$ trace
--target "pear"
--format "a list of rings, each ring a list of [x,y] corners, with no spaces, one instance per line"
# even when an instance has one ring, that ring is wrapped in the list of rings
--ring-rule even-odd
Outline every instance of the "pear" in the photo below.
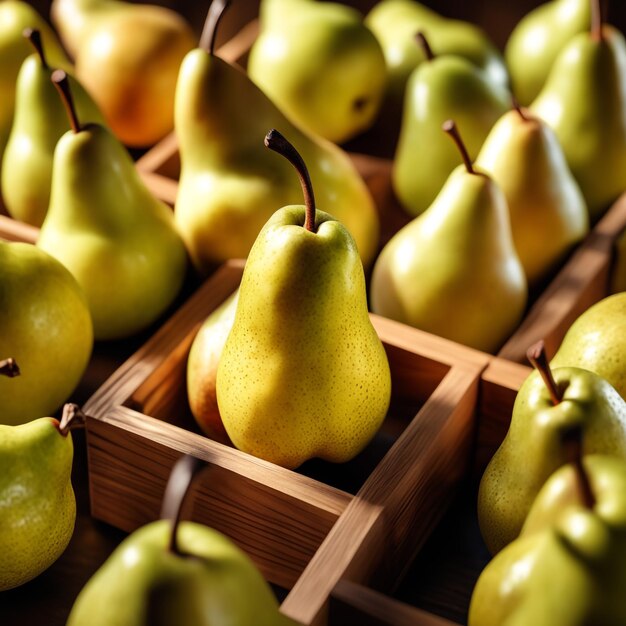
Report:
[[[600,0],[592,0],[596,8],[591,32],[577,34],[558,56],[542,90],[531,106],[533,113],[543,119],[554,129],[573,174],[580,186],[587,203],[592,223],[596,221],[608,207],[626,188],[626,42],[622,34],[614,28],[601,24]]]
[[[75,59],[77,77],[98,104],[114,134],[125,144],[138,147],[152,145],[170,132],[173,126],[174,92],[179,68],[183,58],[194,47],[194,36],[190,27],[177,12],[162,7],[105,0],[53,0],[51,14],[64,43]]]
[[[432,203],[458,162],[458,155],[454,147],[441,131],[441,125],[448,119],[454,119],[462,132],[467,150],[472,159],[476,158],[480,148],[494,124],[509,107],[510,96],[506,88],[491,82],[486,74],[466,59],[452,55],[435,56],[422,32],[417,38],[424,49],[428,60],[420,65],[411,75],[407,84],[400,136],[393,164],[392,177],[393,188],[402,205],[410,215],[416,216],[424,212]]]
[[[606,379],[626,401],[626,291],[609,296],[596,303],[576,319],[567,332],[558,350],[551,363],[553,367],[571,366],[587,369]]]
[[[32,55],[25,60],[18,76],[15,99],[15,112],[14,121],[8,141],[2,166],[2,189],[5,206],[12,217],[38,227],[42,224],[49,205],[54,150],[59,139],[69,128],[68,118],[55,88],[50,79],[53,69],[48,66],[39,30],[25,29],[24,35],[36,49],[37,54]],[[80,119],[90,122],[104,123],[101,113],[91,99],[77,81],[68,75]]]
[[[359,12],[349,7],[333,2],[319,2],[315,0],[262,0],[260,10],[260,34],[251,48],[247,66],[249,76],[280,108],[288,117],[310,132],[337,143],[344,142],[371,126],[377,113],[385,90],[387,74],[384,56],[378,41],[365,25]]]
[[[54,258],[30,244],[0,242],[0,345],[4,355],[11,354],[21,366],[22,374],[18,379],[10,380],[0,377],[0,424],[17,425],[54,412],[74,391],[87,367],[93,346],[93,332],[91,319],[85,296],[73,276]]]
[[[231,443],[222,422],[217,402],[216,385],[217,369],[226,340],[233,324],[239,296],[238,289],[209,315],[200,328],[191,346],[187,363],[187,388],[189,404],[193,415],[198,424],[209,437],[223,443]]]
[[[7,142],[13,119],[16,85],[17,77],[23,62],[32,52],[32,46],[23,38],[22,34],[25,28],[32,28],[40,31],[46,49],[49,62],[55,67],[69,69],[70,63],[54,33],[46,22],[29,3],[16,0],[5,0],[0,3],[0,159]]]
[[[535,287],[543,283],[552,274],[575,244],[581,241],[589,229],[588,211],[580,189],[569,169],[561,148],[552,130],[544,122],[518,107],[503,116],[491,130],[476,160],[476,166],[489,173],[505,194],[509,210],[514,244],[530,285]]]
[[[163,516],[171,517],[141,527],[124,540],[81,591],[70,613],[67,626],[194,626],[296,626],[293,622],[279,613],[278,604],[271,589],[247,555],[225,536],[201,524],[179,521],[185,495],[196,469],[195,459],[187,456],[178,461],[171,474],[164,497]]]
[[[273,215],[258,236],[245,266],[234,323],[223,350],[217,373],[217,401],[226,431],[237,448],[288,468],[295,468],[314,456],[333,462],[345,462],[359,453],[374,436],[384,419],[390,402],[391,378],[385,351],[369,319],[363,269],[354,241],[343,225],[328,214],[316,209],[311,182],[302,159],[280,134],[272,130],[266,137],[267,146],[283,154],[296,166],[301,179],[306,205],[285,206]]]
[[[182,65],[176,92],[176,131],[180,146],[181,174],[175,209],[176,222],[197,268],[205,272],[228,258],[246,258],[259,232],[277,207],[298,202],[301,197],[299,186],[286,162],[263,148],[261,139],[269,128],[280,128],[301,153],[306,161],[321,204],[347,228],[355,239],[365,266],[372,262],[378,246],[379,226],[374,203],[365,184],[344,152],[330,143],[306,134],[291,124],[243,72],[218,58],[212,53],[217,23],[224,8],[222,1],[212,3],[200,47],[189,53]]]
[[[494,352],[508,337],[520,321],[527,300],[527,285],[523,270],[513,244],[506,200],[498,187],[487,175],[475,170],[453,122],[447,122],[445,128],[457,142],[465,163],[451,173],[439,195],[426,211],[403,228],[388,242],[376,261],[371,282],[371,304],[373,312],[487,352]]]
[[[481,575],[473,593],[469,614],[469,626],[532,625],[541,626],[581,626],[593,624],[615,626],[626,623],[626,604],[623,593],[626,581],[626,465],[622,459],[592,455],[563,467],[551,476],[535,499],[520,537],[498,554]]]
[[[71,429],[79,425],[83,416],[75,405],[65,405],[61,422],[51,417],[40,418],[25,424],[14,426],[0,425],[0,545],[0,592],[28,582],[49,567],[64,551],[72,536],[76,515],[76,505],[70,478],[73,455],[72,437],[69,433]]]
[[[511,34],[505,48],[505,56],[510,75],[513,92],[522,105],[529,105],[540,92],[558,55],[575,35],[589,29],[591,21],[591,10],[589,0],[553,0],[535,8],[518,23]]]
[[[399,110],[403,102],[405,86],[412,72],[422,63],[427,60],[423,50],[414,45],[415,34],[420,31],[425,34],[438,56],[456,56],[464,58],[485,73],[487,81],[504,87],[508,86],[508,74],[502,57],[497,49],[477,26],[457,20],[446,19],[425,6],[413,0],[384,0],[377,3],[365,19],[365,23],[379,40],[384,53],[389,75],[388,97],[392,111]]]
[[[142,183],[126,150],[105,127],[97,124],[81,125],[74,110],[65,73],[57,70],[53,75],[67,107],[72,129],[62,136],[55,151],[50,206],[36,245],[61,261],[72,273],[84,289],[94,324],[94,334],[97,339],[117,339],[135,334],[156,320],[172,302],[182,286],[186,269],[186,252],[182,241],[175,229],[170,209],[152,196]]]
[[[564,433],[574,428],[582,429],[583,454],[606,454],[626,459],[626,403],[606,380],[589,371],[573,367],[562,367],[552,370],[548,366],[542,341],[529,350],[529,357],[538,370],[530,375],[519,390],[515,402],[509,430],[503,442],[483,474],[478,495],[478,517],[483,538],[490,551],[495,554],[518,536],[534,499],[550,475],[567,462],[567,450],[562,441]]]

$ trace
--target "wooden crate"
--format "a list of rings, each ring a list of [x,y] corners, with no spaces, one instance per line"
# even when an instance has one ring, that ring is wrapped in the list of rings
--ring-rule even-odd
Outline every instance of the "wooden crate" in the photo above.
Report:
[[[176,458],[186,452],[206,460],[212,468],[197,493],[191,516],[228,534],[251,556],[269,581],[288,591],[282,611],[303,624],[326,624],[329,597],[342,578],[364,583],[382,576],[388,581],[398,580],[447,508],[462,477],[470,471],[472,445],[477,432],[475,419],[481,373],[489,371],[490,359],[484,354],[374,315],[372,321],[387,350],[393,381],[393,403],[382,429],[370,445],[354,460],[341,466],[312,460],[295,473],[205,438],[191,419],[185,396],[186,356],[199,325],[239,284],[243,262],[232,261],[216,272],[136,354],[123,364],[86,404],[92,515],[129,532],[157,516],[166,478]]]

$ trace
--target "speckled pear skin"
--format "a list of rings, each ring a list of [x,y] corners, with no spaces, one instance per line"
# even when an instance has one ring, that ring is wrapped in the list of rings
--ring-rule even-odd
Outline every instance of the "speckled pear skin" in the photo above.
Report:
[[[582,194],[568,167],[563,153],[553,131],[541,120],[525,114],[525,119],[517,110],[511,110],[502,117],[491,130],[476,160],[476,166],[488,172],[503,191],[508,205],[514,244],[529,282],[533,286],[539,285],[551,275],[574,245],[581,241],[589,229],[588,211]]]
[[[577,368],[563,367],[552,370],[558,387],[563,390],[563,399],[557,406],[553,405],[546,387],[538,372],[533,372],[520,388],[514,405],[510,428],[503,442],[485,471],[480,484],[478,499],[478,517],[482,535],[489,550],[494,554],[515,539],[519,534],[532,503],[540,489],[551,474],[568,461],[562,442],[562,434],[575,425],[583,428],[583,451],[585,455],[597,453],[612,455],[626,460],[626,403],[609,383],[591,372]]]
[[[167,549],[172,524],[167,521],[157,521],[138,529],[123,541],[104,564],[87,583],[76,600],[69,617],[67,626],[237,626],[296,626],[293,622],[279,613],[278,603],[271,589],[249,558],[225,536],[211,528],[192,522],[181,522],[178,528],[177,541],[180,550],[190,557],[180,557]]]
[[[373,272],[370,291],[372,310],[378,314],[487,352],[494,352],[515,329],[523,313],[527,297],[527,285],[523,269],[513,245],[506,201],[500,189],[484,174],[469,174],[463,165],[451,174],[442,190],[428,210],[399,231],[387,244],[377,259]]]
[[[594,372],[608,381],[625,400],[626,398],[626,291],[605,298],[594,305],[576,319],[568,331],[551,363],[553,367],[571,366],[583,368]]]
[[[556,59],[561,51],[576,34],[589,29],[591,21],[591,3],[587,0],[555,0],[540,5],[521,19],[511,34],[505,48],[505,57],[510,74],[513,91],[521,105],[529,105],[540,92]]]
[[[234,324],[225,346],[217,373],[217,398],[224,425],[235,446],[244,451],[288,468],[294,468],[315,456],[333,462],[346,462],[361,451],[377,431],[385,417],[390,400],[391,380],[386,353],[368,317],[363,268],[354,242],[343,225],[326,213],[316,211],[316,233],[303,229],[305,210],[303,206],[287,206],[275,213],[262,230],[250,253],[244,272]]]
[[[579,496],[576,476],[572,465],[564,466],[551,476],[535,499],[520,537],[497,555],[480,576],[472,597],[469,615],[469,626],[525,626],[530,624],[541,626],[587,626],[596,625],[617,626],[626,623],[626,604],[623,591],[626,586],[626,465],[622,459],[594,455],[585,457],[583,461],[597,503],[592,510],[585,508]]]
[[[626,58],[626,41],[620,32],[609,26],[603,26],[604,40],[595,42],[588,31],[575,36],[562,51],[555,62],[542,91],[531,105],[531,110],[553,128],[562,147],[570,168],[579,185],[587,203],[592,223],[598,220],[609,206],[626,188]]]
[[[34,578],[50,566],[64,551],[72,536],[76,514],[76,505],[70,478],[73,455],[72,435],[63,436],[58,429],[58,422],[52,418],[41,418],[19,426],[0,426],[0,591],[16,587]]]
[[[315,191],[318,204],[344,224],[356,241],[363,263],[367,267],[372,263],[378,247],[379,223],[374,203],[367,187],[347,155],[334,144],[304,132],[292,124],[258,87],[239,69],[200,49],[189,52],[181,67],[176,94],[176,131],[180,146],[181,174],[175,210],[176,224],[184,239],[195,266],[203,272],[230,258],[245,258],[262,228],[277,208],[302,202],[302,191],[291,165],[283,158],[264,147],[263,138],[269,129],[276,128],[294,145],[307,165]]]

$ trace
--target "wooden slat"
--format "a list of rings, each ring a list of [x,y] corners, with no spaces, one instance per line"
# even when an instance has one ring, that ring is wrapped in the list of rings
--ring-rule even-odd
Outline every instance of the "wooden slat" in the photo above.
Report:
[[[39,229],[23,222],[16,220],[4,215],[0,215],[0,239],[16,242],[36,243],[39,235]]]
[[[98,419],[89,418],[87,426],[92,514],[97,518],[128,532],[158,517],[165,483],[175,460],[183,453],[191,454],[206,461],[211,468],[195,492],[193,509],[189,518],[209,525],[228,535],[252,557],[268,580],[285,588],[292,586],[334,523],[351,499],[350,495],[301,475],[214,442],[206,438],[143,415],[123,406]]]
[[[290,617],[308,626],[325,624],[328,616],[328,599],[336,584],[343,578],[363,583],[375,575],[392,585],[401,576],[406,566],[426,539],[449,505],[456,486],[469,464],[479,377],[486,362],[479,366],[461,365],[454,366],[345,510],[282,605],[282,611]]]
[[[329,626],[455,626],[455,623],[410,606],[364,586],[347,580],[340,580],[334,588],[331,596],[329,622]]]
[[[567,330],[578,316],[609,293],[608,284],[614,242],[626,228],[626,193],[615,203],[598,223],[585,240],[531,308],[520,327],[498,353],[500,357],[522,363],[526,361],[525,353],[529,346],[540,339],[545,339],[547,352],[552,355],[556,352]]]

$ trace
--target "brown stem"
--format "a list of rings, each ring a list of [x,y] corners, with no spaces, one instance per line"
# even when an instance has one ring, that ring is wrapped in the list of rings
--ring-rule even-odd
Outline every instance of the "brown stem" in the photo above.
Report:
[[[267,134],[264,141],[265,146],[285,157],[295,168],[299,177],[305,201],[306,213],[304,228],[311,232],[315,232],[315,215],[316,209],[314,195],[309,173],[305,164],[301,156],[290,142],[276,129],[272,129]]]
[[[602,5],[601,0],[591,0],[591,35],[593,40],[600,43],[603,39],[603,34],[602,30],[603,18]]]
[[[226,9],[230,5],[230,0],[213,0],[208,11],[203,28],[199,44],[200,49],[204,50],[212,56],[214,53],[216,36],[219,23]]]
[[[463,142],[457,127],[453,120],[448,120],[442,125],[442,129],[452,137],[460,152],[468,173],[473,174],[477,174],[473,168],[472,162],[470,158],[465,145]]]
[[[202,461],[190,455],[184,455],[175,464],[170,474],[163,498],[163,502],[161,512],[161,519],[167,519],[172,520],[172,525],[169,544],[168,548],[170,552],[180,556],[184,555],[178,546],[177,537],[178,526],[181,520],[181,516],[184,502],[194,478],[205,465]]]
[[[530,120],[530,119],[520,105],[515,95],[511,94],[511,99],[512,107],[518,114],[522,120],[526,122]]]
[[[86,420],[86,416],[77,404],[70,403],[66,403],[63,408],[62,416],[58,428],[62,436],[67,436],[70,431],[84,427]]]
[[[545,349],[545,342],[542,339],[529,348],[527,352],[527,358],[540,374],[548,390],[553,404],[556,405],[560,403],[562,399],[561,393],[554,379],[547,357]]]
[[[418,31],[415,36],[417,43],[419,44],[423,51],[427,61],[432,61],[435,57],[431,47],[423,31]]]
[[[0,361],[0,375],[5,376],[9,378],[13,378],[20,375],[20,371],[19,367],[13,358],[8,358]]]
[[[586,508],[593,509],[596,499],[592,489],[588,474],[582,462],[582,442],[583,432],[581,426],[576,426],[568,429],[562,435],[562,441],[567,459],[567,462],[573,464],[575,470],[578,490],[581,500]]]
[[[77,115],[72,96],[67,74],[62,70],[56,70],[51,74],[51,79],[58,91],[64,104],[70,123],[70,125],[74,133],[79,133],[82,129]]]
[[[43,44],[40,31],[29,27],[24,29],[22,33],[25,38],[28,39],[35,49],[40,59],[41,64],[44,69],[49,69],[46,59],[44,51]]]

